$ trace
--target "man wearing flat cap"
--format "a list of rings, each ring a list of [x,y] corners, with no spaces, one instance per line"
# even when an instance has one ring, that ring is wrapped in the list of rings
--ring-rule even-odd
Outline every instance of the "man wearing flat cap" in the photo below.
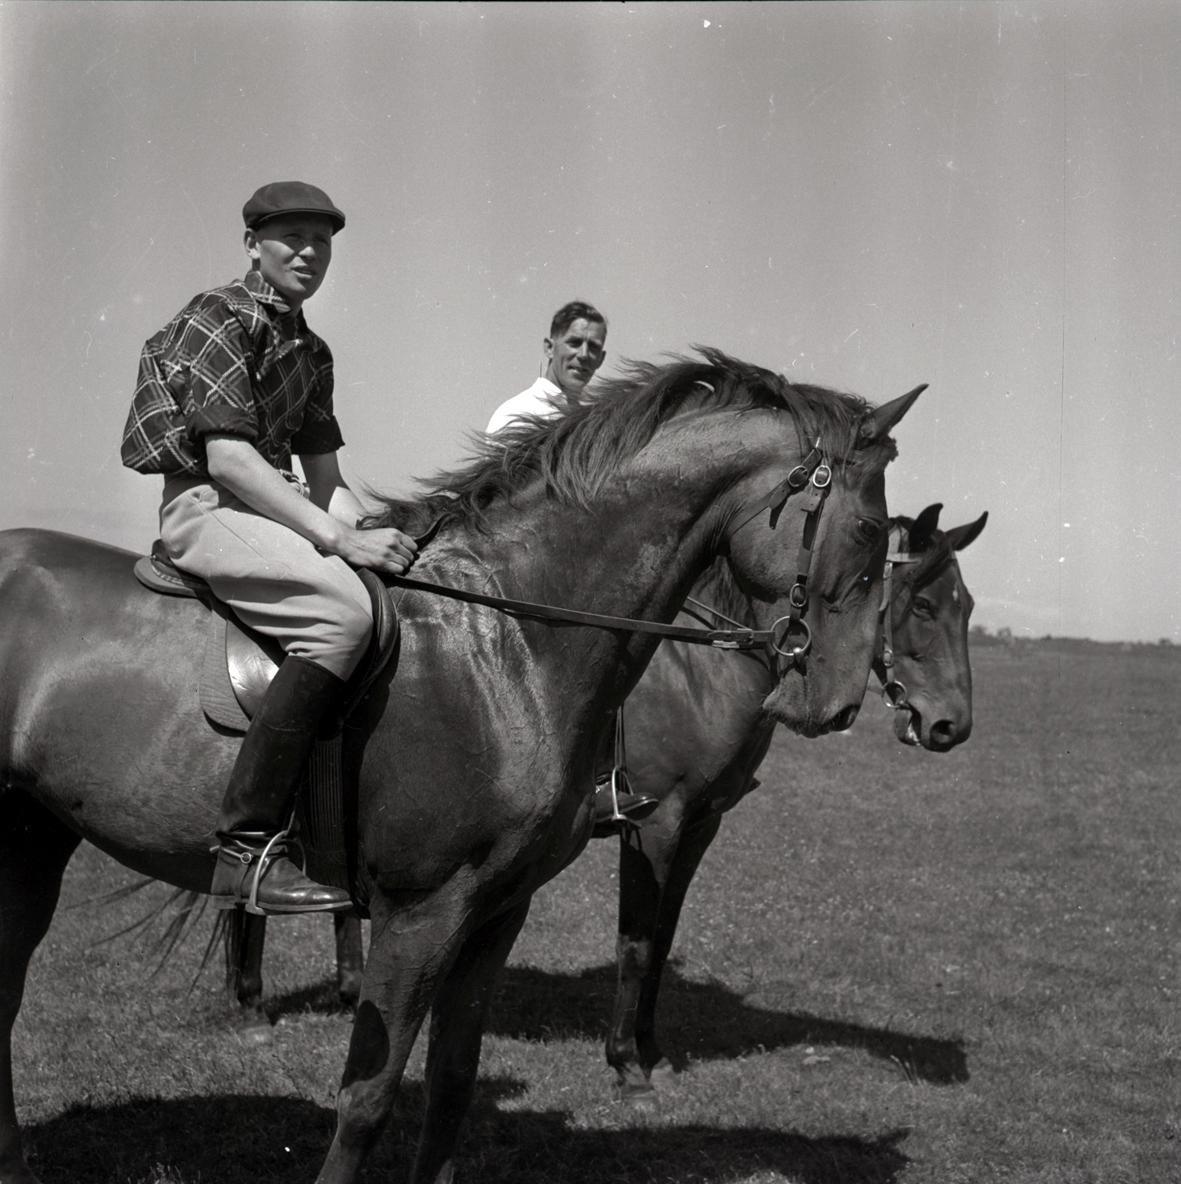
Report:
[[[369,596],[354,567],[402,574],[414,559],[415,542],[394,528],[358,530],[364,508],[342,479],[335,452],[344,444],[333,408],[333,358],[327,346],[308,328],[301,308],[322,284],[345,216],[320,189],[302,182],[276,182],[260,188],[243,207],[245,249],[252,267],[244,279],[198,295],[145,345],[121,452],[126,466],[165,477],[159,536],[176,567],[205,579],[245,623],[278,641],[286,654],[243,740],[215,827],[219,845],[211,892],[220,908],[248,903],[259,912],[339,911],[352,906],[347,892],[314,883],[287,857],[286,834],[296,789],[322,717],[339,702],[346,681],[364,654],[373,628]],[[292,473],[292,454],[299,455],[304,480]]]

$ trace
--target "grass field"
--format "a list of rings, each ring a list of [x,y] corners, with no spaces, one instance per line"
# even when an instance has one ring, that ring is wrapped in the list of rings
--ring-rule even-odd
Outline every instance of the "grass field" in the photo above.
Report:
[[[975,647],[975,732],[967,745],[944,757],[901,747],[880,708],[871,700],[851,734],[807,743],[781,733],[762,770],[763,787],[731,813],[690,892],[660,1010],[662,1041],[680,1071],[652,1102],[616,1103],[601,1049],[614,984],[614,842],[602,841],[539,895],[507,971],[485,1042],[481,1076],[458,1174],[461,1184],[553,1181],[847,1184],[1181,1182],[1181,794],[1181,649],[1042,642]],[[349,1039],[349,1018],[333,1010],[331,925],[322,917],[271,923],[265,969],[274,1043],[259,1048],[236,1037],[217,963],[196,980],[207,925],[151,980],[157,959],[140,935],[101,940],[141,916],[162,888],[101,909],[81,901],[135,879],[88,847],[71,864],[55,924],[35,959],[15,1042],[17,1094],[32,1165],[46,1184],[255,1184],[312,1181],[334,1128],[333,1098]],[[402,1180],[408,1171],[421,1105],[421,1041],[395,1119],[367,1178]]]

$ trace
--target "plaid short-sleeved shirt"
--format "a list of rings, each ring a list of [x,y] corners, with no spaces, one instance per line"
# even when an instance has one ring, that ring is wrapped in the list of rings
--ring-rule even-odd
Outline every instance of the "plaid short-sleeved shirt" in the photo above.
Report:
[[[267,462],[279,469],[290,469],[292,454],[320,454],[334,452],[344,444],[333,411],[333,361],[327,345],[307,328],[302,312],[291,313],[279,294],[254,270],[241,281],[198,295],[163,329],[147,341],[142,352],[137,386],[124,432],[121,454],[125,465],[140,472],[208,476],[203,439],[208,432],[225,433],[249,439]]]

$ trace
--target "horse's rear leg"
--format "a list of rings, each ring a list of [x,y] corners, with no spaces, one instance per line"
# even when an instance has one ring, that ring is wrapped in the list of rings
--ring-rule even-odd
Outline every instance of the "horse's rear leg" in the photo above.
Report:
[[[266,917],[247,913],[243,906],[223,912],[226,926],[227,987],[234,991],[239,1004],[237,1023],[238,1034],[250,1043],[269,1044],[272,1038],[271,1024],[262,1007],[262,963],[266,932]]]
[[[360,918],[344,913],[335,913],[333,917],[336,942],[337,976],[338,998],[345,1007],[355,1010],[360,996],[364,966],[363,938]]]
[[[12,1076],[11,1033],[20,1006],[29,959],[47,931],[58,900],[63,872],[80,838],[21,790],[0,791],[0,1184],[36,1184],[36,1179],[24,1160],[15,1110]]]
[[[433,1006],[426,1072],[427,1106],[411,1184],[450,1184],[454,1174],[454,1157],[460,1130],[470,1104],[476,1080],[486,1016],[498,977],[527,916],[530,903],[528,899],[487,923],[467,940],[442,984]]]

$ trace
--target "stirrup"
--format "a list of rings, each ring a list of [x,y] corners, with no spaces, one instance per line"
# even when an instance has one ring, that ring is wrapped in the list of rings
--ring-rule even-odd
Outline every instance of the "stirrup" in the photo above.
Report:
[[[635,825],[633,821],[619,809],[619,783],[623,782],[626,787],[623,792],[630,793],[630,787],[627,781],[626,773],[621,767],[617,766],[612,769],[610,777],[610,783],[612,806],[612,814],[606,822],[612,824],[626,823],[630,825]]]
[[[261,850],[252,849],[240,839],[231,836],[231,845],[223,842],[209,849],[217,861],[224,854],[237,859],[248,869],[243,875],[250,878],[250,888],[248,893],[235,892],[232,896],[214,898],[217,908],[243,907],[247,913],[262,916],[269,915],[258,905],[258,892],[263,875],[271,864],[286,857],[306,877],[306,853],[301,840],[293,830],[294,816],[289,821],[287,827],[276,832],[266,841]],[[291,857],[292,848],[299,848],[299,862]]]
[[[253,870],[253,878],[248,899],[245,905],[246,911],[258,915],[263,915],[263,911],[259,907],[257,902],[258,890],[272,847],[282,839],[282,845],[275,858],[287,856],[287,841],[290,834],[290,824],[287,829],[277,832],[272,836],[256,859],[256,866]],[[306,864],[306,856],[303,851],[302,844],[299,844],[304,863]],[[306,874],[303,866],[299,868]]]

